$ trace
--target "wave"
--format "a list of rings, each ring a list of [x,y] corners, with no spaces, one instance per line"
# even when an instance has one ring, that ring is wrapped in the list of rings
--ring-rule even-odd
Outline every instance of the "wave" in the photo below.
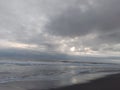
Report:
[[[111,63],[92,62],[84,62],[66,61],[67,62],[60,60],[62,61],[51,62],[41,61],[20,61],[4,60],[2,61],[1,59],[0,64],[0,83],[12,82],[14,81],[37,80],[43,80],[41,81],[48,80],[63,80],[72,78],[78,76],[82,76],[90,74],[101,73],[115,73],[120,71],[120,69],[119,64]]]

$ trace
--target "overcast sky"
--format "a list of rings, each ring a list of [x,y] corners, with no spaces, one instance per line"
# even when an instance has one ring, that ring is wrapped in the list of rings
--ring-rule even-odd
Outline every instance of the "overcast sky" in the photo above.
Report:
[[[120,0],[0,0],[0,48],[1,52],[0,53],[13,51],[17,53],[21,52],[35,52],[39,54],[42,53],[47,54],[45,55],[51,54],[74,55],[82,55],[82,56],[86,55],[99,56],[106,55],[119,56],[120,54]]]

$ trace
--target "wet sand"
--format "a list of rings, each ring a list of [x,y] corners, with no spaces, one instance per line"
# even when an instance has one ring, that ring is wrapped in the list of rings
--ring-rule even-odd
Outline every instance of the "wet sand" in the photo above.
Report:
[[[50,81],[46,83],[47,82],[41,81],[21,81],[8,83],[4,84],[0,84],[0,90],[116,90],[120,90],[120,74],[115,74],[113,75],[109,75],[105,77],[98,79],[90,81],[87,83],[79,84],[68,86],[57,88],[53,88],[51,89],[51,87],[55,87],[57,85],[55,84],[59,82],[55,81],[57,82],[52,82]]]
[[[69,86],[58,88],[54,89],[56,88],[52,89],[49,90],[120,90],[120,74],[116,74],[114,75],[110,75],[103,78],[97,79],[98,80],[93,80],[88,83],[80,84]],[[33,90],[40,90],[38,89],[30,89]]]

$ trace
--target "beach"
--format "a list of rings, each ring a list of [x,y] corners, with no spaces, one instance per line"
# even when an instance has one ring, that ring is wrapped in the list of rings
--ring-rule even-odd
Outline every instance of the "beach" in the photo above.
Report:
[[[120,74],[116,74],[112,75],[109,75],[105,77],[95,80],[93,80],[87,83],[73,85],[59,88],[49,89],[52,90],[120,90]],[[39,89],[30,89],[33,90],[41,90]]]
[[[120,0],[0,0],[0,90],[120,90]]]
[[[54,87],[55,83],[58,83],[56,82],[47,82],[49,83],[38,81],[21,81],[8,83],[4,84],[0,84],[0,90],[120,90],[120,74],[112,74],[114,75],[109,75],[102,78],[92,80],[86,83],[80,83],[72,85],[70,85],[62,87],[56,87],[56,88]],[[51,88],[52,87],[54,88]]]
[[[102,90],[110,88],[108,89],[111,90],[120,90],[120,85],[119,87],[120,79],[120,74],[118,74],[120,69],[119,64],[111,63],[106,63],[94,62],[96,63],[90,62],[72,62],[70,61],[66,63],[64,62],[57,62],[53,63],[49,62],[20,62],[16,61],[12,62],[8,61],[5,62],[1,61],[0,66],[0,90]]]

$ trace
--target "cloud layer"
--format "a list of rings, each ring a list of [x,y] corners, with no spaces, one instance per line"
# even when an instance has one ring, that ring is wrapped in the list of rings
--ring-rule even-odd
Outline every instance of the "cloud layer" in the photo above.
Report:
[[[119,49],[120,41],[120,8],[119,3],[120,5],[120,0],[66,0],[33,0],[10,0],[12,1],[6,0],[1,0],[0,3],[0,41],[1,47],[0,49],[5,48],[5,50],[11,48],[17,49],[32,50],[46,53],[50,52],[51,53],[58,53],[74,55],[83,55],[87,54],[94,55],[100,55],[104,52],[105,54],[116,55],[120,55],[120,47]]]
[[[100,0],[95,0],[95,5],[90,3],[91,2],[85,3],[72,4],[74,5],[69,7],[65,8],[65,10],[58,15],[54,16],[54,18],[51,18],[49,23],[46,25],[47,29],[47,31],[51,33],[52,34],[62,36],[66,36],[64,37],[71,36],[69,37],[74,36],[72,37],[87,35],[85,34],[93,33],[102,34],[107,33],[108,36],[112,34],[119,33],[120,23],[120,12],[119,8],[120,1],[118,0],[109,0],[103,1],[105,0],[98,1]],[[85,1],[89,1],[91,0],[87,0]]]

